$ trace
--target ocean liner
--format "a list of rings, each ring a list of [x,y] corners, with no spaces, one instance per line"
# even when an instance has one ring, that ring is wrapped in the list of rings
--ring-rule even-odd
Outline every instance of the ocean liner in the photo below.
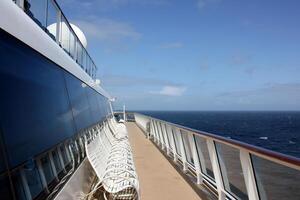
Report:
[[[285,199],[300,199],[300,159],[212,134],[192,129],[137,113],[121,112],[114,112],[112,104],[114,100],[101,86],[96,76],[97,68],[86,49],[88,42],[83,33],[76,25],[70,24],[55,0],[0,0],[0,86],[1,90],[0,109],[0,199],[28,200],[35,199],[152,199],[228,199],[274,200]]]

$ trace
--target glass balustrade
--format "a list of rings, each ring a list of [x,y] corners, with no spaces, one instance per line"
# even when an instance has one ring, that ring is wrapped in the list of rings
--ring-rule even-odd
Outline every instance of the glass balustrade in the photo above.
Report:
[[[37,24],[55,41],[68,53],[70,57],[78,63],[85,72],[89,74],[92,78],[96,78],[96,72],[97,68],[89,55],[87,51],[79,39],[76,35],[72,27],[66,18],[63,14],[55,0],[25,0],[22,6],[21,4],[23,1],[13,1],[18,5],[23,8],[25,13],[32,18],[33,21]]]
[[[299,185],[300,177],[300,171],[265,159],[254,155],[251,156],[254,170],[255,176],[257,182],[260,199],[265,200],[279,200],[284,199],[295,200],[300,198],[300,183]]]
[[[192,170],[194,175],[196,171],[193,148],[196,148],[202,178],[207,181],[203,183],[213,186],[218,194],[223,193],[227,199],[238,199],[271,200],[288,199],[295,200],[300,198],[300,163],[298,158],[293,158],[256,147],[211,134],[204,133],[160,120],[139,114],[135,112],[134,116],[136,123],[143,128],[143,124],[151,123],[154,127],[150,129],[149,135],[155,136],[159,143],[167,143],[176,150],[175,155],[181,163],[187,162],[191,167],[187,170]],[[164,133],[168,137],[161,137]],[[181,155],[183,150],[185,155]],[[167,150],[163,149],[167,154]],[[174,161],[177,162],[176,158]]]

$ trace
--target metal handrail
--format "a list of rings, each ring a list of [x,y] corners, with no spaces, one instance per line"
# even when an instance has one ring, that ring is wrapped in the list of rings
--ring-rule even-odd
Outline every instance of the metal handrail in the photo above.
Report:
[[[258,188],[265,184],[259,180],[261,176],[270,176],[273,172],[278,173],[278,169],[281,174],[278,178],[284,189],[288,188],[283,185],[297,184],[297,180],[293,176],[285,177],[285,173],[289,174],[300,175],[300,159],[295,157],[286,155],[242,142],[202,131],[197,130],[148,116],[138,113],[134,113],[136,124],[147,134],[148,138],[153,139],[158,145],[168,156],[172,155],[175,162],[179,162],[183,167],[183,171],[190,171],[197,176],[197,184],[205,183],[211,186],[211,183],[218,194],[219,199],[241,199],[233,190],[232,192],[230,187],[232,187],[230,178],[227,177],[227,173],[239,174],[241,169],[226,168],[224,161],[235,162],[241,167],[243,177],[239,179],[241,185],[245,185],[246,191],[242,193],[250,199],[258,200],[267,195],[264,188]],[[203,171],[202,164],[205,166],[204,158],[200,158],[198,150],[202,148],[196,141],[199,137],[204,139],[208,150],[208,156],[210,160],[214,176],[214,180]],[[268,174],[261,174],[261,169],[268,170]],[[279,188],[268,188],[270,186],[265,187],[273,192]],[[254,158],[264,162],[264,164],[257,163]],[[225,151],[220,149],[220,145],[224,145]],[[233,150],[237,154],[235,157],[231,155]],[[173,138],[173,144],[169,141]],[[298,194],[297,190],[292,190]],[[285,180],[290,183],[284,183]],[[271,168],[267,165],[271,164]],[[175,144],[177,139],[177,144]]]
[[[273,160],[274,159],[279,161],[285,163],[286,166],[292,166],[297,169],[300,170],[300,158],[299,158],[281,153],[270,150],[260,147],[243,142],[218,135],[210,133],[203,131],[201,131],[181,125],[159,119],[141,114],[139,113],[134,113],[137,114],[142,115],[150,119],[151,119],[165,123],[178,128],[182,130],[185,130],[190,132],[195,133],[208,138],[211,138],[219,142],[227,144],[234,147],[241,148],[242,148],[256,155],[265,157],[269,158]]]

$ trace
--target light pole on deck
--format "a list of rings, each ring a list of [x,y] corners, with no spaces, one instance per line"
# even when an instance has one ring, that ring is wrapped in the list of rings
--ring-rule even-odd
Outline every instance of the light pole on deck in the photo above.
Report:
[[[126,117],[125,104],[123,106],[123,117],[124,121],[126,121]]]

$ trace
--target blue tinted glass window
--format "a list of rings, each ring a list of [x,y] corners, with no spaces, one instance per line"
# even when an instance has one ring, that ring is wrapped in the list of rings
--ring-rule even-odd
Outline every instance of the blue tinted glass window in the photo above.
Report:
[[[1,200],[7,200],[12,199],[11,191],[10,186],[10,184],[7,176],[5,175],[1,175],[0,178],[0,194]]]
[[[91,125],[92,123],[91,112],[90,114],[88,99],[85,91],[88,86],[77,79],[73,76],[67,73],[65,73],[66,83],[68,91],[70,101],[72,106],[72,110],[74,118],[78,131]]]
[[[31,168],[27,168],[23,169],[23,171],[25,175],[29,189],[30,189],[31,195],[33,198],[37,196],[43,190],[41,181],[36,164],[33,164],[35,165]]]
[[[48,154],[42,158],[41,159],[41,163],[42,167],[46,180],[48,184],[55,178],[53,173],[50,161]]]
[[[4,143],[4,142],[2,138],[2,134],[0,130],[0,174],[6,169],[5,162],[5,154],[4,156],[5,151],[4,146],[3,147]]]
[[[100,121],[101,117],[101,114],[98,103],[97,95],[96,91],[92,90],[94,89],[88,88],[86,89],[89,102],[91,112],[93,121],[92,125],[93,124],[97,123],[96,122]]]
[[[62,167],[61,163],[59,159],[59,156],[56,150],[52,152],[53,158],[53,159],[57,173],[60,173],[62,171]]]
[[[47,0],[28,0],[24,1],[24,9],[27,14],[40,26],[43,28],[46,24],[46,14],[47,4]]]
[[[38,53],[9,35],[3,31],[0,31],[0,90],[4,94],[0,100],[0,111],[3,134],[8,154],[8,158],[11,166],[15,166],[20,163],[49,148],[63,140],[71,136],[75,132],[72,115],[66,91],[65,83],[62,69]]]

